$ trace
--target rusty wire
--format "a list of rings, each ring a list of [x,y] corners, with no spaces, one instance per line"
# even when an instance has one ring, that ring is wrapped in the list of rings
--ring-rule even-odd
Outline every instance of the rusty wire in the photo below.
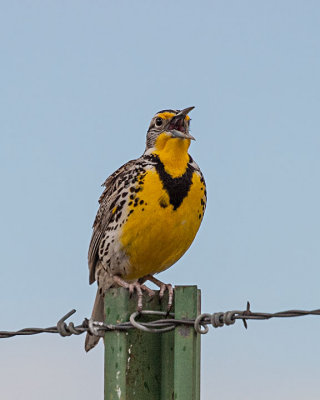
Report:
[[[77,311],[73,309],[60,319],[55,326],[44,328],[26,328],[16,331],[0,331],[0,339],[5,338],[10,338],[15,336],[32,335],[43,333],[58,333],[62,336],[80,335],[85,332],[98,336],[103,336],[105,332],[112,331],[126,331],[132,329],[136,329],[151,333],[162,333],[174,330],[178,326],[184,325],[193,326],[196,332],[200,334],[206,334],[209,330],[209,325],[215,328],[233,324],[238,320],[242,320],[246,329],[247,327],[247,320],[268,320],[272,318],[280,318],[297,317],[309,315],[320,315],[320,309],[308,311],[304,310],[290,310],[273,313],[251,312],[250,305],[248,301],[246,310],[242,311],[237,310],[224,312],[216,312],[212,314],[206,313],[201,314],[195,319],[175,319],[174,314],[158,311],[145,310],[131,314],[129,321],[117,324],[105,324],[91,319],[89,320],[85,318],[82,324],[76,326],[70,321],[67,325],[65,321]],[[138,322],[139,316],[159,316],[164,318],[148,322]]]

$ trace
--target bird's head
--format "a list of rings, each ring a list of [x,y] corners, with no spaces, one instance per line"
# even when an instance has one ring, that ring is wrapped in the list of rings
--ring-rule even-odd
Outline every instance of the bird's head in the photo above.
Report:
[[[189,107],[182,110],[163,110],[155,114],[151,121],[147,134],[146,145],[146,152],[148,152],[158,148],[163,147],[174,139],[177,141],[185,142],[186,147],[189,147],[190,140],[196,140],[189,132],[190,118],[187,114],[195,107]]]

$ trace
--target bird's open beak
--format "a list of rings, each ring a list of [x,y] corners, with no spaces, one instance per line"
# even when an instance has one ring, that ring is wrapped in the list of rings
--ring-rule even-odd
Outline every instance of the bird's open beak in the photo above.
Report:
[[[169,129],[172,134],[173,138],[178,138],[194,140],[196,139],[189,133],[187,126],[186,128],[185,119],[185,118],[188,114],[188,113],[195,108],[193,107],[194,106],[183,109],[177,115],[173,117],[170,123]]]
[[[176,116],[176,117],[181,116],[185,117],[185,116],[189,114],[189,112],[193,110],[196,107],[192,106],[190,107],[188,107],[180,111]]]

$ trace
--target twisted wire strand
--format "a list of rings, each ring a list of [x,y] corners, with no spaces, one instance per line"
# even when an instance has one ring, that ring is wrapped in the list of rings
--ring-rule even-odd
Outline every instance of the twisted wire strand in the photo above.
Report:
[[[195,319],[174,319],[174,313],[169,313],[158,311],[144,310],[140,312],[135,312],[131,314],[129,321],[113,325],[100,322],[85,318],[82,324],[75,326],[73,322],[66,323],[65,321],[77,311],[74,309],[69,312],[60,319],[55,326],[44,328],[26,328],[16,331],[0,331],[0,339],[9,338],[16,336],[29,335],[34,335],[42,333],[57,333],[64,337],[74,335],[79,335],[86,332],[96,336],[103,336],[105,332],[112,331],[127,331],[131,329],[136,329],[151,333],[163,333],[171,331],[177,327],[182,325],[193,326],[196,332],[200,334],[204,334],[208,333],[210,325],[215,328],[231,325],[238,320],[242,320],[246,329],[247,327],[247,320],[268,320],[272,318],[283,318],[298,317],[310,315],[320,315],[320,309],[312,310],[290,310],[273,313],[253,312],[250,309],[250,304],[248,301],[246,310],[242,311],[237,310],[224,312],[216,312],[212,314],[206,313],[201,314]],[[148,322],[141,322],[137,321],[141,316],[158,316],[164,318]]]

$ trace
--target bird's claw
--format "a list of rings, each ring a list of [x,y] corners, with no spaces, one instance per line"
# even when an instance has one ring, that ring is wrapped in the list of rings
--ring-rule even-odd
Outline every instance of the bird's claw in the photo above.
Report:
[[[173,304],[173,288],[171,284],[168,284],[162,283],[160,287],[159,296],[159,300],[161,301],[163,297],[166,290],[168,291],[168,301],[167,310],[169,314]]]
[[[128,283],[118,276],[114,276],[114,282],[115,282],[120,286],[128,289],[129,290],[130,298],[133,294],[135,290],[136,291],[138,299],[137,306],[137,311],[141,313],[143,306],[143,290],[147,293],[149,297],[155,296],[155,292],[143,284],[141,284],[138,282]]]
[[[173,286],[170,284],[166,284],[157,279],[151,275],[149,275],[144,278],[152,282],[157,286],[160,288],[159,295],[159,300],[161,301],[163,298],[164,294],[167,289],[168,292],[168,298],[167,313],[169,313],[172,307],[173,303],[173,294],[174,296]]]

